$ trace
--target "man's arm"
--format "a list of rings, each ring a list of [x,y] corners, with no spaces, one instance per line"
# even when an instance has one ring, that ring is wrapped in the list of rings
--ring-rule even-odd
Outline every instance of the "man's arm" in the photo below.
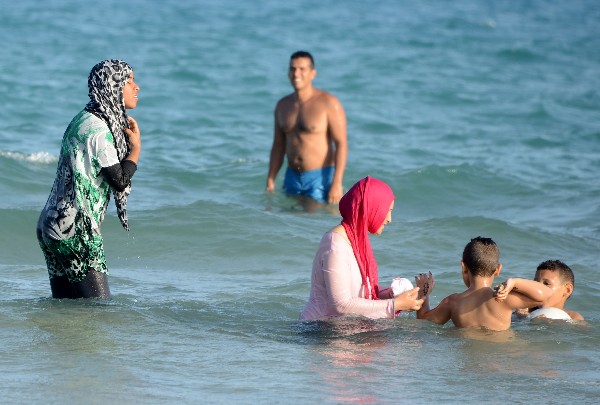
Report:
[[[328,133],[335,145],[335,166],[333,180],[328,196],[328,202],[332,204],[337,204],[343,195],[343,177],[346,166],[348,150],[347,137],[347,123],[344,109],[338,99],[331,94],[328,103]]]
[[[285,154],[285,135],[280,126],[277,117],[277,107],[274,114],[274,136],[270,156],[268,175],[266,183],[266,192],[273,192],[275,189],[275,179],[283,163]]]

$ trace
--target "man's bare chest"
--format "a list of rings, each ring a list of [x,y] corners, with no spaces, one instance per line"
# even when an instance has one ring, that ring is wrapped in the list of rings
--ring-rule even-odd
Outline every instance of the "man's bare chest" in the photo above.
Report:
[[[289,134],[299,134],[322,133],[327,131],[327,113],[322,109],[311,107],[294,106],[294,107],[282,111],[280,118],[281,128],[284,133]]]

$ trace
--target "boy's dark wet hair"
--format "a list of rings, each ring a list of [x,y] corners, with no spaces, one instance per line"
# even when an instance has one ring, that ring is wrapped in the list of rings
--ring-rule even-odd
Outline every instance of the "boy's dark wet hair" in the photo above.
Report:
[[[479,276],[488,277],[493,275],[497,268],[499,263],[499,250],[495,242],[490,238],[486,238],[478,236],[478,237],[472,239],[465,247],[463,253],[462,260],[465,265],[473,276]]]
[[[563,262],[559,260],[548,260],[539,264],[536,270],[536,276],[538,271],[545,270],[555,271],[559,272],[559,277],[563,283],[570,282],[574,286],[575,282],[574,278],[574,274],[571,268]]]
[[[293,53],[290,58],[290,62],[295,59],[305,57],[305,58],[309,58],[311,63],[311,69],[314,69],[315,65],[314,58],[309,52],[301,50]]]

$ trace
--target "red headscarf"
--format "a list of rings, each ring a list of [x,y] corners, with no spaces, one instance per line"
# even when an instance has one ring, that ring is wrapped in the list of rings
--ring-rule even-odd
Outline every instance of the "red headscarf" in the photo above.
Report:
[[[383,223],[389,211],[390,206],[395,197],[390,187],[380,180],[368,176],[355,184],[342,198],[339,203],[340,212],[343,218],[342,222],[353,249],[354,254],[359,266],[365,290],[369,299],[378,299],[378,274],[377,265],[367,233],[375,233]]]

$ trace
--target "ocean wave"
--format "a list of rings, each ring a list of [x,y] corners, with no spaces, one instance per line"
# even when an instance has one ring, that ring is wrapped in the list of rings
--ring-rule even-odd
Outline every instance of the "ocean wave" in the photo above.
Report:
[[[44,164],[54,163],[58,161],[58,157],[51,154],[47,152],[35,152],[30,154],[26,154],[21,152],[17,152],[0,150],[0,157],[4,157],[18,161],[25,161]]]

